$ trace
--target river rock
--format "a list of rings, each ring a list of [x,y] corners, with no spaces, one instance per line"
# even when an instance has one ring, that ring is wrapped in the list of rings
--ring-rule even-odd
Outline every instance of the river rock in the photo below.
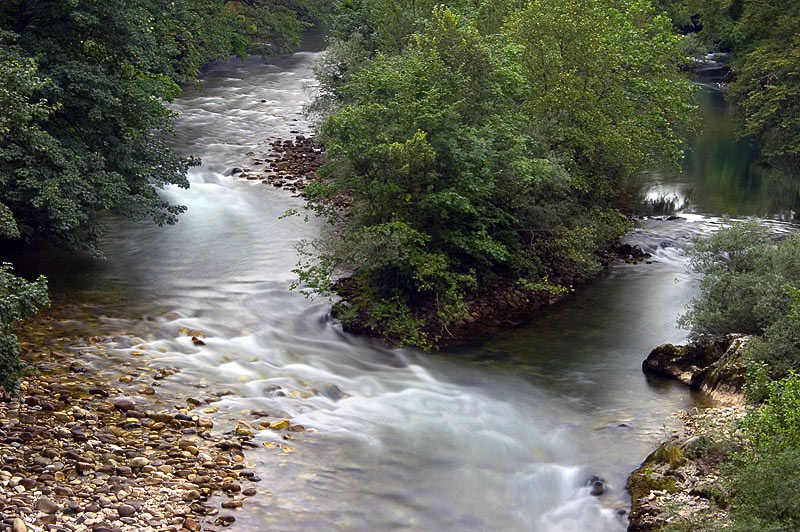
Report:
[[[730,344],[726,338],[705,338],[686,345],[664,344],[653,349],[643,363],[643,370],[648,373],[674,378],[690,386],[694,385],[693,380],[701,371],[720,359]]]
[[[12,521],[12,526],[11,528],[12,532],[26,532],[29,530],[28,529],[24,522],[19,518],[15,518],[13,522]]]
[[[276,421],[272,422],[269,424],[269,428],[273,430],[280,430],[288,428],[290,425],[290,421],[287,419],[283,419]]]
[[[251,430],[241,425],[238,425],[235,430],[235,431],[238,436],[249,437],[253,437],[253,434]]]
[[[239,508],[243,505],[242,501],[238,500],[230,500],[226,501],[223,501],[221,504],[222,507],[226,509],[234,509]]]
[[[149,464],[149,460],[147,458],[143,457],[135,457],[131,459],[129,463],[130,467],[135,468],[141,468]]]
[[[118,398],[113,401],[113,405],[119,410],[124,411],[133,410],[135,407],[135,403],[133,400],[126,398]]]
[[[200,491],[196,490],[188,490],[182,495],[182,499],[186,502],[190,502],[195,500],[200,499],[201,495]]]
[[[155,413],[150,416],[155,422],[164,423],[169,423],[173,421],[175,415],[165,412]]]
[[[53,514],[59,511],[60,507],[50,499],[45,496],[41,496],[37,501],[36,506],[37,510],[46,514]]]
[[[702,391],[716,401],[726,404],[744,404],[745,400],[742,390],[745,380],[746,368],[741,352],[751,337],[739,334],[731,334],[720,337],[706,337],[685,345],[664,344],[652,350],[643,363],[643,372],[676,379],[694,389]]]
[[[605,483],[603,479],[595,476],[588,481],[588,485],[591,486],[590,494],[594,496],[598,496],[602,495],[605,491]]]
[[[224,514],[219,516],[215,522],[215,524],[224,526],[229,525],[234,522],[236,521],[235,517],[231,515],[226,515]]]
[[[136,509],[132,506],[128,504],[120,504],[117,508],[117,512],[120,517],[131,517],[136,513]]]

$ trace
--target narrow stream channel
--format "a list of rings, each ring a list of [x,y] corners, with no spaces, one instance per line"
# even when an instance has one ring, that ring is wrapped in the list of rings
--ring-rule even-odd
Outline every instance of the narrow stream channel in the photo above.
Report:
[[[189,207],[177,225],[165,228],[116,222],[103,244],[107,262],[53,263],[55,289],[88,299],[96,316],[89,321],[77,315],[71,326],[85,335],[118,333],[91,362],[99,371],[129,362],[132,351],[144,352],[149,363],[182,369],[162,385],[175,395],[205,398],[212,392],[231,392],[215,401],[217,426],[232,426],[254,408],[311,428],[287,443],[271,430],[257,433],[257,441],[284,445],[286,449],[261,447],[250,454],[262,480],[259,494],[237,511],[236,530],[387,530],[585,532],[623,531],[627,525],[625,479],[671,427],[670,414],[698,404],[686,389],[668,382],[649,382],[641,372],[641,361],[655,345],[686,339],[674,320],[697,290],[697,279],[687,274],[684,249],[693,237],[713,231],[722,213],[791,216],[792,206],[754,201],[748,157],[730,157],[737,151],[719,94],[707,87],[702,94],[704,110],[714,121],[689,159],[689,173],[680,176],[652,172],[644,198],[656,208],[681,210],[681,220],[648,220],[629,238],[654,253],[654,264],[614,266],[608,275],[531,322],[461,350],[430,355],[410,350],[390,350],[375,342],[348,336],[328,317],[329,303],[309,300],[289,289],[297,256],[294,244],[319,232],[318,222],[279,217],[286,209],[302,207],[302,201],[283,190],[230,177],[230,170],[249,161],[248,152],[267,153],[269,137],[288,137],[308,131],[301,108],[313,93],[312,65],[319,53],[303,52],[265,62],[258,59],[212,64],[203,75],[203,90],[188,90],[178,102],[178,150],[203,157],[203,166],[192,169],[190,190],[166,189],[164,197]],[[594,474],[607,480],[607,492],[593,498],[586,483]],[[196,346],[181,329],[203,331],[206,345]],[[726,203],[715,202],[723,187]],[[757,188],[771,186],[764,176]]]

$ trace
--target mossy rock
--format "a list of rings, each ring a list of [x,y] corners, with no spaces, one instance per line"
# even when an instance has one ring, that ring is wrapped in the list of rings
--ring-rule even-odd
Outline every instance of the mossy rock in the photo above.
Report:
[[[643,465],[630,476],[627,483],[627,488],[632,498],[632,502],[631,517],[637,515],[641,499],[647,497],[651,491],[664,491],[668,493],[678,493],[680,490],[674,477],[653,472],[649,465]]]
[[[731,339],[723,337],[721,338],[704,338],[686,345],[665,344],[653,349],[643,363],[643,370],[648,373],[674,378],[692,387],[699,387],[700,383],[696,381],[696,376],[721,358],[730,345]]]
[[[628,479],[627,487],[632,499],[632,504],[630,517],[631,523],[643,522],[640,509],[641,501],[647,497],[651,491],[663,491],[669,493],[676,493],[680,491],[676,478],[669,474],[670,470],[686,463],[686,458],[681,448],[669,443],[664,443],[647,457],[640,467],[633,472]],[[650,528],[635,527],[634,530],[650,530]]]
[[[687,459],[683,450],[679,446],[669,443],[662,443],[650,456],[653,461],[661,463],[668,464],[673,470],[686,464]]]

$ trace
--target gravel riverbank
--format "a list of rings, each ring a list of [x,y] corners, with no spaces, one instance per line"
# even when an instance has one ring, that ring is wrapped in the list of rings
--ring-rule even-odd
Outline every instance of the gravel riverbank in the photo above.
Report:
[[[632,473],[628,480],[628,489],[632,498],[632,507],[628,532],[656,532],[668,525],[680,523],[685,530],[691,529],[692,520],[712,519],[717,522],[724,522],[727,515],[725,499],[726,489],[720,479],[720,466],[732,452],[741,449],[744,442],[742,433],[738,428],[738,422],[744,418],[752,407],[738,405],[725,407],[698,409],[688,412],[679,412],[674,415],[682,421],[682,427],[645,459],[641,466]]]
[[[284,440],[305,429],[285,419],[273,419],[263,412],[242,413],[244,420],[226,434],[214,429],[213,395],[200,399],[170,397],[160,386],[177,371],[171,368],[149,366],[146,353],[122,364],[118,376],[104,371],[99,378],[78,349],[44,347],[24,341],[25,360],[40,372],[22,379],[22,398],[3,397],[0,405],[0,531],[147,532],[214,531],[234,524],[236,510],[259,493],[259,479],[247,464],[247,451],[260,445],[252,440],[258,430],[272,429],[284,433]],[[86,346],[102,345],[104,338],[85,339]],[[194,342],[204,342],[199,334],[192,337]],[[267,445],[280,453],[280,446]]]

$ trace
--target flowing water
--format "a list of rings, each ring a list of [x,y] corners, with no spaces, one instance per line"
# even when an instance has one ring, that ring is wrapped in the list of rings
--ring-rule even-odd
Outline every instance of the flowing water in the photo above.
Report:
[[[98,370],[129,364],[134,350],[152,365],[175,366],[182,371],[164,381],[163,388],[179,396],[206,397],[215,390],[216,425],[230,428],[252,408],[312,428],[286,443],[273,431],[258,432],[257,441],[284,445],[284,449],[260,447],[249,455],[262,478],[259,494],[237,512],[237,530],[408,530],[579,532],[625,530],[625,479],[672,426],[671,413],[698,404],[688,390],[669,382],[647,380],[640,363],[654,345],[686,339],[674,320],[697,290],[697,280],[686,272],[684,249],[694,236],[707,234],[722,222],[714,214],[786,214],[792,207],[741,202],[732,190],[725,204],[710,203],[718,188],[751,187],[747,157],[729,157],[738,150],[727,136],[730,128],[717,93],[704,88],[705,110],[717,120],[714,139],[700,138],[687,175],[650,174],[645,199],[659,209],[680,207],[680,220],[648,219],[629,239],[654,253],[653,264],[614,266],[609,274],[525,325],[505,331],[469,348],[434,354],[388,349],[376,342],[349,336],[328,316],[329,305],[289,290],[297,257],[294,244],[323,230],[319,222],[278,216],[304,203],[283,190],[230,177],[230,170],[249,161],[247,153],[266,154],[269,137],[287,137],[309,130],[300,111],[314,90],[311,68],[319,53],[303,52],[265,62],[257,59],[213,64],[204,73],[202,90],[188,90],[178,102],[178,150],[203,157],[203,165],[190,171],[191,189],[166,189],[165,198],[189,207],[177,225],[165,228],[116,222],[102,246],[109,259],[104,263],[48,258],[55,289],[90,302],[67,325],[82,334],[118,333],[103,346],[85,348]],[[591,497],[586,481],[594,475],[605,478],[608,489],[602,497]],[[194,345],[185,330],[202,330],[207,345]],[[715,173],[715,164],[733,166]]]

